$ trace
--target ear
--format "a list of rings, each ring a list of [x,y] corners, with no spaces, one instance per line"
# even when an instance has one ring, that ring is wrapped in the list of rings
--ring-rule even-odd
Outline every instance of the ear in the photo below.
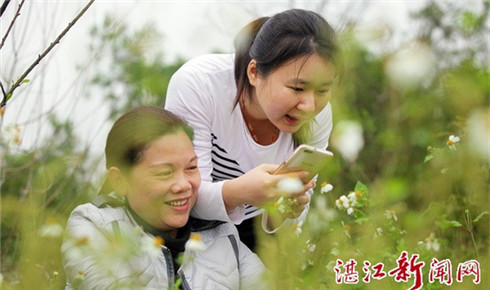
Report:
[[[252,59],[249,63],[247,67],[247,74],[250,84],[255,87],[257,82],[258,77],[257,64],[256,60],[254,59]]]
[[[125,177],[119,168],[113,166],[108,169],[107,176],[110,183],[112,187],[118,194],[122,196],[126,196],[128,192],[129,188],[129,185]]]

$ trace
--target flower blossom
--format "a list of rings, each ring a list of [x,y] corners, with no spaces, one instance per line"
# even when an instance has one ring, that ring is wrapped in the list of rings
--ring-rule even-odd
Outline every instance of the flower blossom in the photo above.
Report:
[[[292,194],[300,192],[304,191],[303,190],[303,184],[299,178],[290,177],[286,177],[282,179],[277,183],[277,188],[281,191],[287,194]]]
[[[300,235],[302,233],[302,229],[303,223],[301,220],[299,223],[296,223],[292,225],[292,229],[293,229],[296,235]]]
[[[158,256],[162,253],[160,248],[164,245],[164,241],[162,237],[158,236],[152,238],[148,236],[144,236],[143,238],[142,245],[142,250],[147,253],[151,256],[154,257]]]
[[[346,209],[346,211],[348,215],[352,215],[354,211],[354,207],[357,203],[357,199],[358,193],[354,192],[350,192],[348,196],[343,195],[338,199],[336,201],[336,206],[340,209]]]
[[[434,233],[431,233],[429,237],[425,239],[426,243],[425,243],[427,250],[433,250],[436,252],[438,252],[440,249],[440,245],[437,238],[436,239]]]
[[[321,194],[329,192],[333,190],[333,185],[330,184],[326,182],[323,182],[321,185],[321,191],[319,192],[323,193]]]
[[[301,269],[304,271],[307,267],[315,265],[314,264],[314,262],[309,259],[308,258],[307,262],[302,264]]]
[[[425,43],[419,42],[414,42],[411,44],[406,46],[392,55],[385,64],[385,73],[388,78],[394,85],[403,87],[404,88],[416,87],[420,85],[429,78],[433,74],[436,60],[434,53],[430,46]]]
[[[335,127],[332,137],[332,144],[334,148],[338,150],[344,159],[351,163],[355,162],[357,158],[360,151],[364,146],[363,129],[361,124],[355,121],[343,120],[338,123]]]
[[[17,125],[13,125],[5,128],[1,135],[7,143],[8,145],[12,147],[17,146],[21,144],[21,130],[19,126]]]
[[[194,252],[199,252],[205,250],[206,248],[202,240],[202,236],[199,234],[195,233],[191,233],[189,240],[186,242],[185,247],[186,250]]]
[[[38,232],[41,237],[56,238],[61,236],[63,232],[63,227],[59,224],[53,219],[48,219],[44,225],[40,228]]]
[[[386,210],[384,216],[388,219],[394,219],[392,220],[397,221],[397,219],[398,219],[395,211],[393,210]]]
[[[383,229],[379,227],[377,228],[376,229],[373,235],[373,238],[376,238],[381,237],[383,233]]]
[[[307,240],[306,243],[306,250],[311,251],[309,252],[314,252],[316,249],[316,244],[311,243],[311,240]]]
[[[456,150],[456,148],[455,144],[459,142],[460,140],[460,138],[459,137],[454,135],[450,135],[448,139],[447,144],[451,150]]]
[[[274,204],[274,206],[279,212],[284,214],[286,211],[286,206],[285,202],[284,197],[280,197]]]

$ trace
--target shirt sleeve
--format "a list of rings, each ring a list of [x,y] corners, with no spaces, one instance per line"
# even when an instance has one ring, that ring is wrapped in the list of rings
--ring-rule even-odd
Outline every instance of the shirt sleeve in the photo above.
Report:
[[[166,100],[165,108],[184,119],[194,130],[194,149],[198,157],[198,165],[202,179],[201,185],[196,203],[192,211],[192,216],[203,219],[212,220],[218,220],[236,223],[241,223],[244,217],[244,206],[240,206],[227,213],[222,195],[223,182],[213,182],[211,175],[213,168],[211,155],[212,147],[212,126],[214,113],[214,106],[212,96],[205,80],[198,73],[192,72],[184,66],[173,75],[169,83]]]

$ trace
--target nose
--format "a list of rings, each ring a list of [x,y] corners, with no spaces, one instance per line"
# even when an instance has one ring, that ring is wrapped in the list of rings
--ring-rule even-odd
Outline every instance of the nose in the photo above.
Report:
[[[306,92],[299,98],[299,102],[296,107],[299,110],[306,113],[314,113],[316,105],[315,104],[315,97],[313,92]]]
[[[187,177],[185,173],[182,173],[177,175],[176,174],[174,182],[171,187],[172,192],[175,193],[183,193],[189,191],[192,187],[191,183]]]

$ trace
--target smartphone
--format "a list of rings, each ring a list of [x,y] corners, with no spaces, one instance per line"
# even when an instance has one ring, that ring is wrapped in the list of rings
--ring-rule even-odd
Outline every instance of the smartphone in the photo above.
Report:
[[[288,172],[295,171],[303,170],[309,172],[308,176],[304,178],[305,182],[311,180],[314,176],[318,174],[319,172],[333,156],[333,153],[329,151],[320,149],[307,145],[300,145],[287,160],[280,165],[272,174],[283,174]]]

